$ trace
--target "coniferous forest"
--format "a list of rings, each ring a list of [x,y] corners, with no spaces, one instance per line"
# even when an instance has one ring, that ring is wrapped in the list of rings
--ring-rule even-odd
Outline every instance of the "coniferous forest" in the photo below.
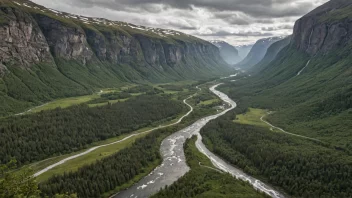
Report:
[[[189,172],[173,184],[163,189],[151,198],[180,198],[203,197],[212,198],[216,197],[231,198],[259,198],[270,197],[263,193],[258,192],[247,183],[243,181],[235,179],[234,177],[229,174],[218,171],[212,165],[210,161],[206,156],[199,152],[195,145],[197,138],[198,137],[194,136],[185,142],[184,149],[188,165],[191,169]]]
[[[245,125],[234,123],[235,116],[232,111],[223,117],[211,122],[202,129],[201,134],[204,136],[206,145],[215,153],[234,165],[242,169],[253,176],[262,177],[270,183],[281,188],[290,195],[297,197],[350,197],[352,194],[352,157],[349,153],[331,146],[321,143],[303,139],[285,134],[273,132],[268,129],[251,125]]]
[[[117,103],[99,107],[89,108],[88,105],[81,105],[63,109],[59,108],[51,111],[45,111],[34,114],[5,118],[0,120],[0,132],[1,136],[0,143],[0,164],[5,164],[13,158],[17,160],[19,166],[29,163],[45,159],[49,157],[81,150],[87,147],[89,144],[136,130],[150,125],[155,122],[170,120],[177,117],[176,116],[186,110],[183,103],[165,97],[154,95],[143,95],[121,103]]]
[[[159,130],[152,133],[143,138],[137,139],[131,147],[128,147],[113,155],[96,162],[96,163],[79,168],[77,172],[72,172],[61,175],[54,176],[47,181],[39,185],[39,189],[41,190],[43,196],[52,196],[56,194],[69,193],[76,193],[80,197],[100,197],[107,193],[112,192],[117,188],[131,181],[136,176],[140,174],[148,174],[145,169],[156,164],[162,159],[159,152],[161,141],[166,137],[180,128],[180,125]]]

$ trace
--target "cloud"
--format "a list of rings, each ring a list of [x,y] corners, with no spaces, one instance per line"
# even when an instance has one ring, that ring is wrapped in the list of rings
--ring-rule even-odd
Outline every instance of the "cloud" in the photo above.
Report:
[[[293,25],[280,25],[278,26],[262,27],[261,30],[264,31],[270,31],[285,30],[291,30],[293,29]]]
[[[117,10],[128,10],[139,9],[147,11],[160,12],[166,9],[174,8],[187,10],[191,10],[195,7],[199,7],[208,9],[212,11],[236,11],[243,12],[251,16],[260,17],[276,17],[299,16],[303,15],[313,8],[315,5],[314,1],[308,0],[303,1],[301,0],[215,0],[217,1],[209,0],[114,0],[116,1],[108,0],[98,0],[100,1],[92,0],[62,0],[74,6],[78,6],[86,8],[101,7]]]
[[[245,37],[270,37],[275,35],[271,33],[255,32],[249,31],[235,32],[231,32],[220,30],[222,31],[218,31],[209,33],[201,33],[197,35],[202,36],[211,36],[224,37],[228,36]]]
[[[123,21],[135,24],[169,29],[173,29],[197,36],[206,39],[224,40],[234,44],[254,43],[258,39],[270,36],[281,36],[291,34],[294,23],[297,19],[328,0],[62,0],[58,1],[38,0],[32,0],[33,2],[58,10],[76,14],[94,17],[101,17],[119,21]]]

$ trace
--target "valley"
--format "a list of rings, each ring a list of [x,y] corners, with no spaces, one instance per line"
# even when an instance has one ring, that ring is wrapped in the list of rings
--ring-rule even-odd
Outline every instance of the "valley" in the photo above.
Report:
[[[351,0],[324,0],[320,1],[294,0],[290,3],[280,1],[260,4],[260,9],[250,1],[244,3],[192,1],[133,2],[127,1],[84,1],[77,0],[50,2],[39,0],[0,0],[0,198],[87,198],[113,197],[120,198],[184,198],[252,198],[257,197],[290,198],[347,198],[352,196],[352,8]]]

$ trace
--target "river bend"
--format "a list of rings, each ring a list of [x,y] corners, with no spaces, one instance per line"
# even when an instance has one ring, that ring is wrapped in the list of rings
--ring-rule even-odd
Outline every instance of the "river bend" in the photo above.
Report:
[[[143,198],[148,197],[158,192],[159,190],[167,185],[171,185],[190,170],[186,163],[183,147],[185,140],[196,134],[198,138],[196,144],[198,150],[207,156],[217,168],[232,175],[237,178],[249,182],[254,188],[263,192],[275,198],[283,198],[284,196],[270,186],[246,174],[239,169],[229,164],[208,150],[202,142],[202,138],[200,131],[208,122],[217,118],[225,114],[236,107],[236,103],[225,94],[215,89],[221,84],[210,87],[211,91],[230,106],[224,111],[218,114],[209,116],[201,119],[189,126],[171,135],[162,141],[160,150],[163,160],[162,164],[141,180],[130,188],[116,194],[111,197],[120,198]]]

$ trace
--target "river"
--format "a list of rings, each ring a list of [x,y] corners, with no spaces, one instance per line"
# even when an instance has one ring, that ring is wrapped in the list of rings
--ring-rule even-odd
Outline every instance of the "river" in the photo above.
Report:
[[[130,188],[120,192],[111,197],[118,198],[143,198],[148,197],[158,192],[159,190],[167,185],[171,185],[190,170],[186,163],[183,147],[186,140],[194,135],[198,135],[198,139],[196,145],[200,152],[206,155],[218,169],[229,173],[235,177],[249,182],[253,187],[275,198],[283,198],[284,196],[270,186],[250,176],[249,176],[239,169],[227,163],[208,150],[202,142],[202,138],[200,131],[208,122],[217,118],[225,114],[236,107],[238,105],[225,94],[215,89],[221,84],[210,87],[210,90],[231,107],[218,114],[209,116],[201,119],[189,126],[171,135],[162,141],[160,150],[163,160],[162,164],[159,166],[147,176],[142,179]]]

